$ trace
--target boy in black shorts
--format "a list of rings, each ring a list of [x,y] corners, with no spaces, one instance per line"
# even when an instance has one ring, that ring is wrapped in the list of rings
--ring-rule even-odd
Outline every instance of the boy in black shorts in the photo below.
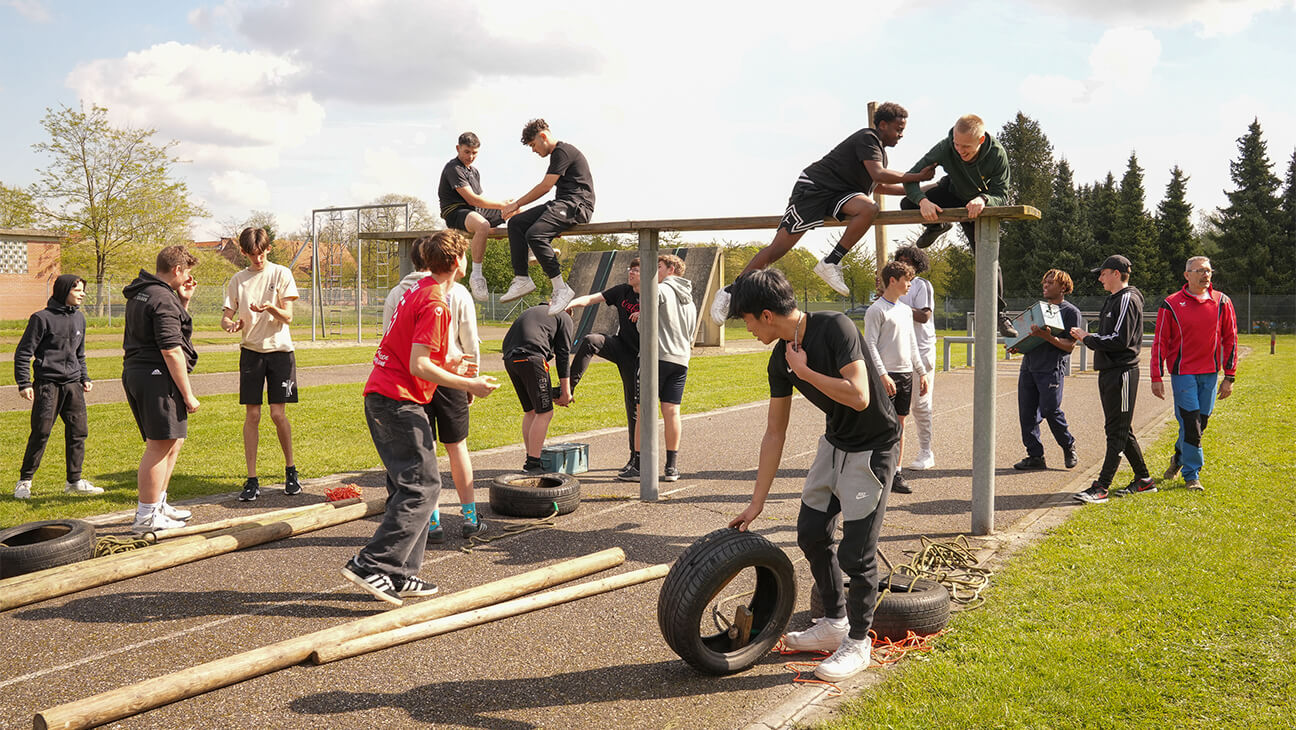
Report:
[[[479,171],[473,165],[481,145],[476,133],[466,132],[459,136],[455,156],[444,166],[438,188],[441,215],[449,228],[468,232],[471,236],[471,255],[473,264],[470,279],[470,286],[473,297],[480,301],[487,301],[489,294],[483,268],[483,262],[487,238],[492,228],[503,225],[504,219],[501,211],[511,200],[497,201],[483,197]]]
[[[569,315],[573,309],[600,303],[607,304],[617,312],[618,328],[611,336],[592,332],[580,340],[573,358],[570,374],[571,389],[573,393],[593,357],[597,355],[616,364],[621,378],[627,418],[630,457],[625,468],[635,462],[638,389],[637,385],[640,339],[637,327],[639,313],[640,261],[635,257],[627,269],[627,282],[610,287],[604,291],[574,298],[567,308]]]
[[[658,397],[664,424],[664,438],[666,449],[666,460],[662,481],[673,482],[680,478],[677,459],[682,437],[680,406],[686,383],[693,339],[697,324],[697,309],[692,300],[692,283],[683,276],[687,267],[679,256],[664,254],[658,256],[658,339],[659,343],[658,376]],[[621,481],[638,481],[640,477],[640,419],[636,422],[635,447],[631,462],[617,475]],[[637,377],[634,391],[637,400],[641,390]]]
[[[553,405],[567,406],[571,399],[569,368],[570,345],[573,338],[574,327],[570,315],[563,311],[550,316],[548,303],[528,308],[517,318],[504,337],[502,348],[505,369],[512,382],[524,413],[522,431],[526,454],[523,472],[535,474],[544,473],[541,452],[553,414]],[[560,384],[559,395],[554,399],[550,380],[548,362],[552,358],[555,362]]]
[[[156,258],[156,275],[144,271],[122,291],[127,300],[123,341],[124,354],[122,380],[128,403],[146,445],[137,474],[139,500],[132,531],[139,533],[182,527],[191,515],[189,511],[172,507],[167,501],[167,489],[181,448],[187,435],[187,417],[198,410],[200,404],[188,377],[199,358],[192,344],[192,320],[188,312],[188,305],[197,287],[191,271],[199,262],[183,245],[163,248]]]
[[[883,267],[881,274],[885,289],[866,312],[864,334],[867,351],[882,377],[885,392],[890,396],[902,433],[905,419],[909,413],[915,390],[914,378],[918,378],[917,390],[919,395],[925,394],[929,386],[929,380],[917,343],[913,323],[912,309],[900,300],[909,290],[911,280],[915,273],[913,268],[906,262],[892,261]],[[896,472],[892,481],[892,490],[906,495],[912,492],[899,470],[904,446],[902,441],[897,445]]]
[[[868,667],[871,660],[870,628],[878,595],[877,543],[886,507],[888,486],[897,461],[895,447],[900,437],[899,424],[877,370],[868,355],[856,325],[841,312],[800,313],[792,286],[778,269],[766,269],[744,273],[733,283],[733,313],[742,317],[749,331],[764,344],[775,343],[767,369],[770,392],[766,431],[761,444],[752,502],[729,526],[745,531],[761,513],[779,467],[789,422],[794,387],[826,415],[826,429],[804,483],[797,525],[797,543],[805,556],[826,612],[809,630],[787,633],[783,642],[791,650],[834,652],[814,670],[819,678],[836,683]],[[841,544],[835,545],[834,536],[838,514],[843,519]],[[843,589],[843,572],[851,578],[848,593]]]
[[[544,119],[533,119],[524,127],[521,138],[538,156],[550,158],[549,166],[542,181],[516,201],[504,207],[503,214],[508,223],[511,260],[515,276],[508,290],[501,298],[502,302],[513,301],[535,290],[535,285],[528,272],[528,246],[552,283],[553,293],[548,311],[552,316],[563,312],[576,294],[562,279],[560,264],[551,245],[552,240],[574,225],[590,222],[595,202],[592,179],[586,157],[574,145],[557,140]],[[520,208],[546,195],[550,189],[556,189],[554,200],[521,213]]]
[[[259,497],[257,458],[263,388],[266,392],[272,419],[285,460],[285,495],[298,495],[302,490],[293,455],[291,426],[286,415],[286,404],[298,402],[294,346],[288,328],[293,316],[293,303],[299,296],[291,271],[286,267],[267,260],[271,242],[265,229],[248,227],[239,236],[240,248],[249,260],[249,266],[232,276],[226,287],[221,325],[228,333],[242,332],[240,354],[240,401],[246,408],[243,437],[247,475],[239,497],[239,501],[253,501]]]
[[[900,173],[887,168],[886,148],[896,146],[903,135],[907,122],[907,111],[893,101],[878,106],[874,113],[874,127],[859,130],[841,142],[820,160],[805,168],[794,186],[783,218],[772,242],[754,256],[741,273],[762,269],[783,257],[805,233],[822,225],[826,217],[848,222],[835,248],[814,267],[814,272],[841,295],[850,294],[840,269],[840,261],[870,228],[880,209],[872,198],[873,194],[904,195],[903,183],[927,181],[934,177],[934,165],[909,173]],[[711,315],[716,324],[722,324],[729,313],[729,292],[722,288],[713,301]]]

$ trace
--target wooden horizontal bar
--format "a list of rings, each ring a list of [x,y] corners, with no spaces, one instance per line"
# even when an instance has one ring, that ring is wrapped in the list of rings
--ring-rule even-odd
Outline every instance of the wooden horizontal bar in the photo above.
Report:
[[[632,234],[642,230],[673,231],[710,231],[776,229],[783,218],[779,216],[635,220],[579,224],[565,231],[563,235],[612,234],[618,233]],[[1040,211],[1032,206],[1001,206],[984,208],[980,215],[1005,220],[1038,220],[1041,216]],[[926,223],[918,210],[889,210],[880,212],[875,221],[875,225],[897,225]],[[365,240],[412,240],[435,232],[433,231],[360,232],[359,238]],[[939,215],[939,222],[961,222],[969,219],[965,208],[946,208]],[[507,228],[493,228],[489,237],[496,238],[507,237]],[[846,224],[833,219],[826,219],[825,226],[840,226]]]

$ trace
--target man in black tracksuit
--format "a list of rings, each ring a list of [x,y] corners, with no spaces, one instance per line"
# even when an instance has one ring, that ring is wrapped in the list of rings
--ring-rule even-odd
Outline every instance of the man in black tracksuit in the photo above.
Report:
[[[33,477],[41,462],[55,418],[62,417],[65,429],[66,493],[87,495],[101,494],[103,490],[82,479],[82,468],[88,431],[85,395],[93,387],[87,371],[84,348],[86,320],[79,308],[85,294],[85,280],[74,274],[63,274],[56,279],[45,309],[32,314],[15,352],[14,363],[15,381],[22,397],[33,402],[31,417],[31,430],[14,495],[18,499],[30,498]],[[30,366],[34,357],[34,372]]]
[[[1099,375],[1099,392],[1105,418],[1106,454],[1101,471],[1091,487],[1073,496],[1080,502],[1102,503],[1107,501],[1109,488],[1123,452],[1135,475],[1129,485],[1114,492],[1118,497],[1157,491],[1131,426],[1139,379],[1138,363],[1143,334],[1143,297],[1140,290],[1128,284],[1131,264],[1125,256],[1113,255],[1094,271],[1109,295],[1100,312],[1098,333],[1090,335],[1077,326],[1071,330],[1071,337],[1095,351],[1094,362]]]

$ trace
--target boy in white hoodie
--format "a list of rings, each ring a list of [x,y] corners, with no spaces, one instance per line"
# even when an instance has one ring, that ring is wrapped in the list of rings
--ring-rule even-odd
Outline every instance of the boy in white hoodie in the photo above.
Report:
[[[666,463],[662,481],[677,481],[680,477],[677,458],[681,437],[680,407],[687,377],[688,365],[698,320],[697,308],[692,297],[692,283],[684,277],[686,265],[680,257],[668,254],[658,256],[658,338],[659,342],[658,385],[660,406],[664,424],[666,451]],[[636,423],[635,450],[630,463],[617,475],[621,481],[638,481],[640,477],[639,447],[642,418],[641,412]],[[640,393],[640,386],[636,381],[635,392]]]

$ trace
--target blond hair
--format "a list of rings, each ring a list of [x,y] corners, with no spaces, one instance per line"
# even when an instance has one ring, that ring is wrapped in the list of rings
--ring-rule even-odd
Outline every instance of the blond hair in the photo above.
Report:
[[[984,134],[984,121],[978,116],[974,114],[967,114],[959,118],[954,126],[955,133],[969,134],[973,136],[979,137]]]

